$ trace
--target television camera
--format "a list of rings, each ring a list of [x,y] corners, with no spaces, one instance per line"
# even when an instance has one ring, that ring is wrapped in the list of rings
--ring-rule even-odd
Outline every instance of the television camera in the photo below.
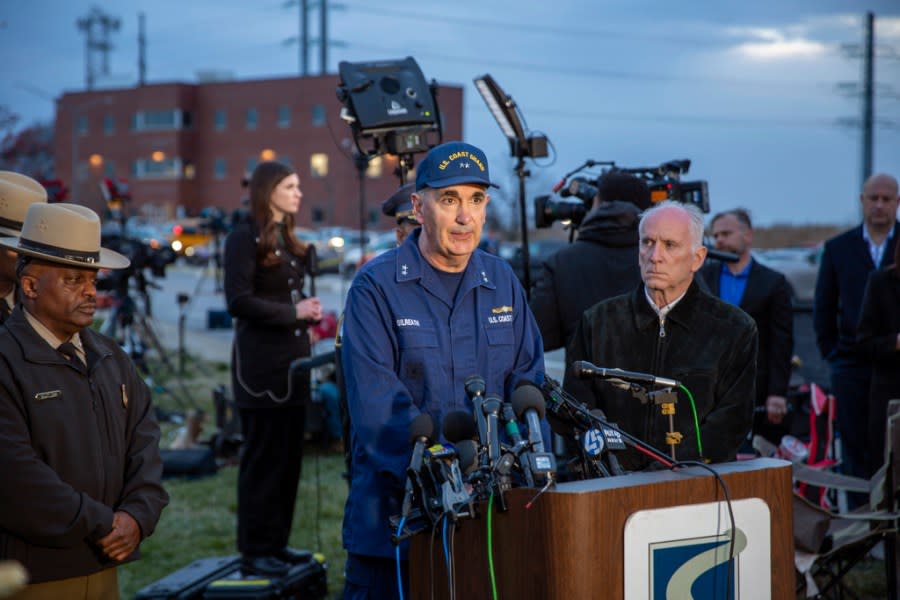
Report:
[[[553,192],[558,193],[559,199],[549,195],[537,196],[534,201],[535,213],[535,227],[540,228],[548,228],[556,221],[562,221],[574,229],[579,226],[590,209],[594,198],[598,192],[599,180],[602,175],[609,172],[617,172],[629,174],[642,179],[649,188],[651,202],[655,204],[667,200],[673,200],[696,206],[706,214],[710,210],[707,180],[683,181],[682,176],[688,172],[691,164],[690,159],[677,159],[664,162],[657,166],[637,167],[620,167],[611,161],[600,161],[588,160],[582,165],[568,174],[554,186]],[[596,166],[606,166],[599,177],[579,176],[573,177],[577,172]]]

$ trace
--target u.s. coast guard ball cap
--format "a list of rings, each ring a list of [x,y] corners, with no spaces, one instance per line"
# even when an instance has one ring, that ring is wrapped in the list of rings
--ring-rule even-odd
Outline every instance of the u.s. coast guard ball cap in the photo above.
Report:
[[[487,159],[485,155],[478,147],[459,141],[445,143],[431,149],[416,169],[416,191],[427,188],[439,189],[455,185],[468,184],[474,184],[498,187],[490,181]]]

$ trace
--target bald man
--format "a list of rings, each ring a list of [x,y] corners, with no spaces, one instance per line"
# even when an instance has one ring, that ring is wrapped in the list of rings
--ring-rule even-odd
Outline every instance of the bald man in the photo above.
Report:
[[[831,372],[831,390],[837,399],[837,418],[841,441],[841,459],[844,472],[861,477],[868,477],[873,474],[866,464],[882,463],[867,457],[866,431],[868,416],[868,400],[871,369],[857,352],[855,340],[865,286],[869,273],[890,264],[900,235],[900,224],[897,220],[898,198],[898,179],[886,174],[874,174],[866,180],[859,198],[863,217],[861,224],[827,241],[822,255],[815,292],[814,323],[819,350],[829,364]],[[851,495],[849,499],[853,507],[867,500],[860,495]]]

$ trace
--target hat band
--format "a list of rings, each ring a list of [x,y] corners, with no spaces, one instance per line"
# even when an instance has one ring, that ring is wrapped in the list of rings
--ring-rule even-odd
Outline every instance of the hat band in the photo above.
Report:
[[[4,227],[16,230],[21,231],[24,222],[12,220],[4,217],[0,217],[0,227]]]
[[[95,252],[85,252],[74,250],[61,248],[37,242],[23,238],[19,238],[18,247],[22,249],[40,253],[61,259],[79,262],[87,264],[93,264],[98,262],[100,257],[99,251]]]

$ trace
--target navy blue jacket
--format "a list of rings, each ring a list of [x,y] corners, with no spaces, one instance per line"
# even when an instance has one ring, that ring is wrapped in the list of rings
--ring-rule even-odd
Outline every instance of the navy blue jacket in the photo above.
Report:
[[[421,230],[416,231],[399,247],[377,257],[361,268],[349,290],[343,324],[342,358],[350,419],[352,460],[350,491],[345,509],[343,543],[348,552],[370,556],[393,557],[394,551],[390,538],[389,516],[400,514],[407,467],[411,456],[409,433],[411,421],[422,412],[430,414],[438,431],[444,414],[458,409],[472,412],[473,406],[465,394],[464,381],[474,373],[484,377],[487,392],[509,397],[519,380],[542,381],[543,361],[542,340],[522,288],[506,261],[477,249],[469,260],[455,300],[450,297],[434,268],[422,256],[417,246]]]
[[[862,224],[829,240],[825,244],[816,284],[814,311],[814,323],[819,350],[823,358],[830,360],[840,357],[857,358],[856,340],[857,328],[864,292],[869,274],[876,268],[869,252],[868,245],[863,237]],[[882,268],[893,261],[894,248],[900,235],[900,222],[897,222],[878,268]]]

